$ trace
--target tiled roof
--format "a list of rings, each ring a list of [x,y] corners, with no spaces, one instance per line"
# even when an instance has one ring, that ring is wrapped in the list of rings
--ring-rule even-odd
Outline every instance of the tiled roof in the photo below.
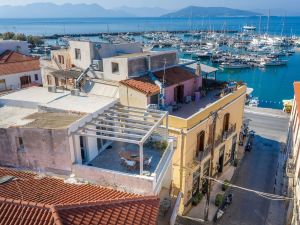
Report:
[[[130,87],[147,95],[147,96],[150,95],[156,94],[160,92],[160,88],[152,81],[150,77],[146,75],[147,76],[138,77],[121,81],[120,83],[126,86]]]
[[[19,73],[33,71],[38,70],[40,69],[40,65],[39,58],[29,56],[13,51],[8,50],[6,51],[0,55],[0,75],[5,75]]]
[[[158,79],[161,83],[163,80],[163,75],[165,80],[165,85],[168,86],[175,85],[191,79],[195,79],[195,75],[189,71],[178,66],[177,67],[173,67],[168,69],[164,73],[163,69],[162,71],[154,72],[154,74]],[[120,83],[127,86],[139,91],[145,94],[149,95],[158,94],[160,90],[158,86],[153,82],[149,76],[145,75],[145,76],[138,77],[125,80],[121,81]]]
[[[165,81],[167,86],[172,85],[178,84],[185,81],[192,79],[195,79],[195,75],[191,72],[186,69],[184,69],[181,67],[180,66],[176,66],[168,69],[165,72]],[[162,69],[161,71],[155,72],[154,74],[162,83],[164,72]]]
[[[300,120],[300,82],[294,82],[294,92],[296,104],[297,106],[297,110],[299,118]]]
[[[19,171],[0,167],[0,177],[7,176],[14,176],[13,180],[0,184],[0,224],[76,224],[99,224],[156,224],[158,209],[158,199],[155,197],[144,197],[93,185],[84,184],[80,185],[65,183],[63,179],[56,178],[45,176],[39,176],[33,173]]]

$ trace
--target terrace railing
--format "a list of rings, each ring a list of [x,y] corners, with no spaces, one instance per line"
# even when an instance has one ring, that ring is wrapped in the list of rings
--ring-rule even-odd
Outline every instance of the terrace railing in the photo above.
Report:
[[[163,174],[166,167],[168,163],[171,163],[171,161],[169,162],[171,156],[174,150],[173,151],[173,146],[172,142],[169,142],[167,147],[163,154],[161,159],[157,166],[156,170],[154,171],[156,182],[158,182]]]
[[[212,147],[212,145],[210,144],[206,146],[204,150],[204,151],[199,152],[198,157],[196,159],[197,161],[201,161],[205,159],[208,155],[210,155]]]
[[[231,124],[228,130],[226,131],[224,131],[223,135],[223,139],[228,139],[235,131],[236,133],[236,122],[235,124]]]

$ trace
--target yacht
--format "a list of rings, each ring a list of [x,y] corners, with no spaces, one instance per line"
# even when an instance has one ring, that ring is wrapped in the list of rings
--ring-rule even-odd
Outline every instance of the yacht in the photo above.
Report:
[[[250,107],[258,107],[259,103],[259,99],[257,97],[253,97],[255,98],[250,99],[249,104]]]
[[[244,27],[243,25],[243,30],[248,31],[255,31],[256,29],[256,27],[255,26],[251,26],[245,25]]]
[[[224,69],[240,69],[249,68],[252,66],[250,65],[245,63],[237,62],[225,62],[221,63],[220,67]]]
[[[277,58],[273,59],[267,58],[263,58],[260,63],[261,66],[282,66],[287,65],[288,60],[287,62],[287,60],[282,60]]]

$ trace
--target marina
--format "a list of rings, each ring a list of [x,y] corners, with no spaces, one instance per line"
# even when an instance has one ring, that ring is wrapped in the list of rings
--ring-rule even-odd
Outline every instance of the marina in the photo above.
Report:
[[[98,32],[94,29],[84,30],[78,30],[81,26],[79,21],[78,24],[68,25],[69,20],[78,21],[74,19],[66,19],[63,32],[56,28],[55,33],[49,33],[53,24],[45,24],[49,31],[40,36],[46,41],[43,46],[32,46],[31,54],[48,57],[51,50],[64,48],[68,45],[68,41],[74,39],[84,39],[112,43],[135,42],[142,42],[145,51],[154,50],[177,50],[182,58],[194,60],[219,69],[218,79],[229,81],[245,81],[253,90],[252,96],[259,99],[259,106],[279,109],[283,108],[283,100],[290,100],[294,96],[290,90],[300,71],[297,64],[300,59],[298,51],[300,44],[300,28],[299,31],[300,18],[288,18],[284,21],[278,17],[270,17],[269,22],[267,17],[252,17],[248,18],[215,18],[210,20],[206,18],[192,19],[175,19],[169,20],[161,18],[141,18],[135,19],[139,28],[133,26],[132,18],[120,19],[87,19],[86,23],[90,22],[94,26],[101,23],[97,28]],[[127,31],[114,27],[117,20]],[[29,24],[36,29],[40,24],[34,20]],[[21,31],[21,26],[16,26],[15,30]],[[58,26],[63,21],[59,20]],[[29,31],[34,34],[33,30]]]

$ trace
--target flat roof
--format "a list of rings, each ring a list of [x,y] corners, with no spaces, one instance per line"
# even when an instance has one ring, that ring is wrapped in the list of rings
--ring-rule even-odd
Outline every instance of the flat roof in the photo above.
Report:
[[[209,66],[205,64],[200,64],[201,68],[201,71],[207,74],[213,73],[219,71],[219,69],[211,66]],[[196,70],[197,66],[197,63],[194,63],[192,64],[187,65],[185,66],[191,69]]]
[[[37,112],[37,109],[24,108],[20,107],[4,106],[0,107],[0,127],[3,128],[7,128],[15,126],[22,126],[32,121],[28,119],[23,119],[26,117],[32,114]]]
[[[93,95],[85,95],[81,94],[80,96],[76,96],[68,95],[48,103],[42,105],[43,107],[72,112],[89,113],[93,113],[103,108],[105,108],[117,101],[118,100],[110,97],[109,97]]]
[[[0,99],[0,104],[11,106],[24,107],[33,108],[37,107],[37,105],[41,104],[45,104],[51,102],[64,96],[66,96],[70,94],[70,92],[68,91],[57,90],[57,92],[56,93],[48,92],[48,89],[43,87],[30,87],[32,88],[23,89],[19,91],[13,92],[9,94],[1,96]]]
[[[176,51],[151,51],[149,52],[143,52],[135,53],[127,54],[123,54],[118,56],[114,56],[111,58],[134,58],[139,57],[151,55],[149,56],[160,55],[171,53],[176,53]]]
[[[62,113],[42,112],[36,112],[24,118],[25,120],[29,120],[30,122],[22,126],[22,127],[31,128],[36,128],[53,129],[57,129],[66,128],[73,123],[83,117],[83,115],[66,113]]]

